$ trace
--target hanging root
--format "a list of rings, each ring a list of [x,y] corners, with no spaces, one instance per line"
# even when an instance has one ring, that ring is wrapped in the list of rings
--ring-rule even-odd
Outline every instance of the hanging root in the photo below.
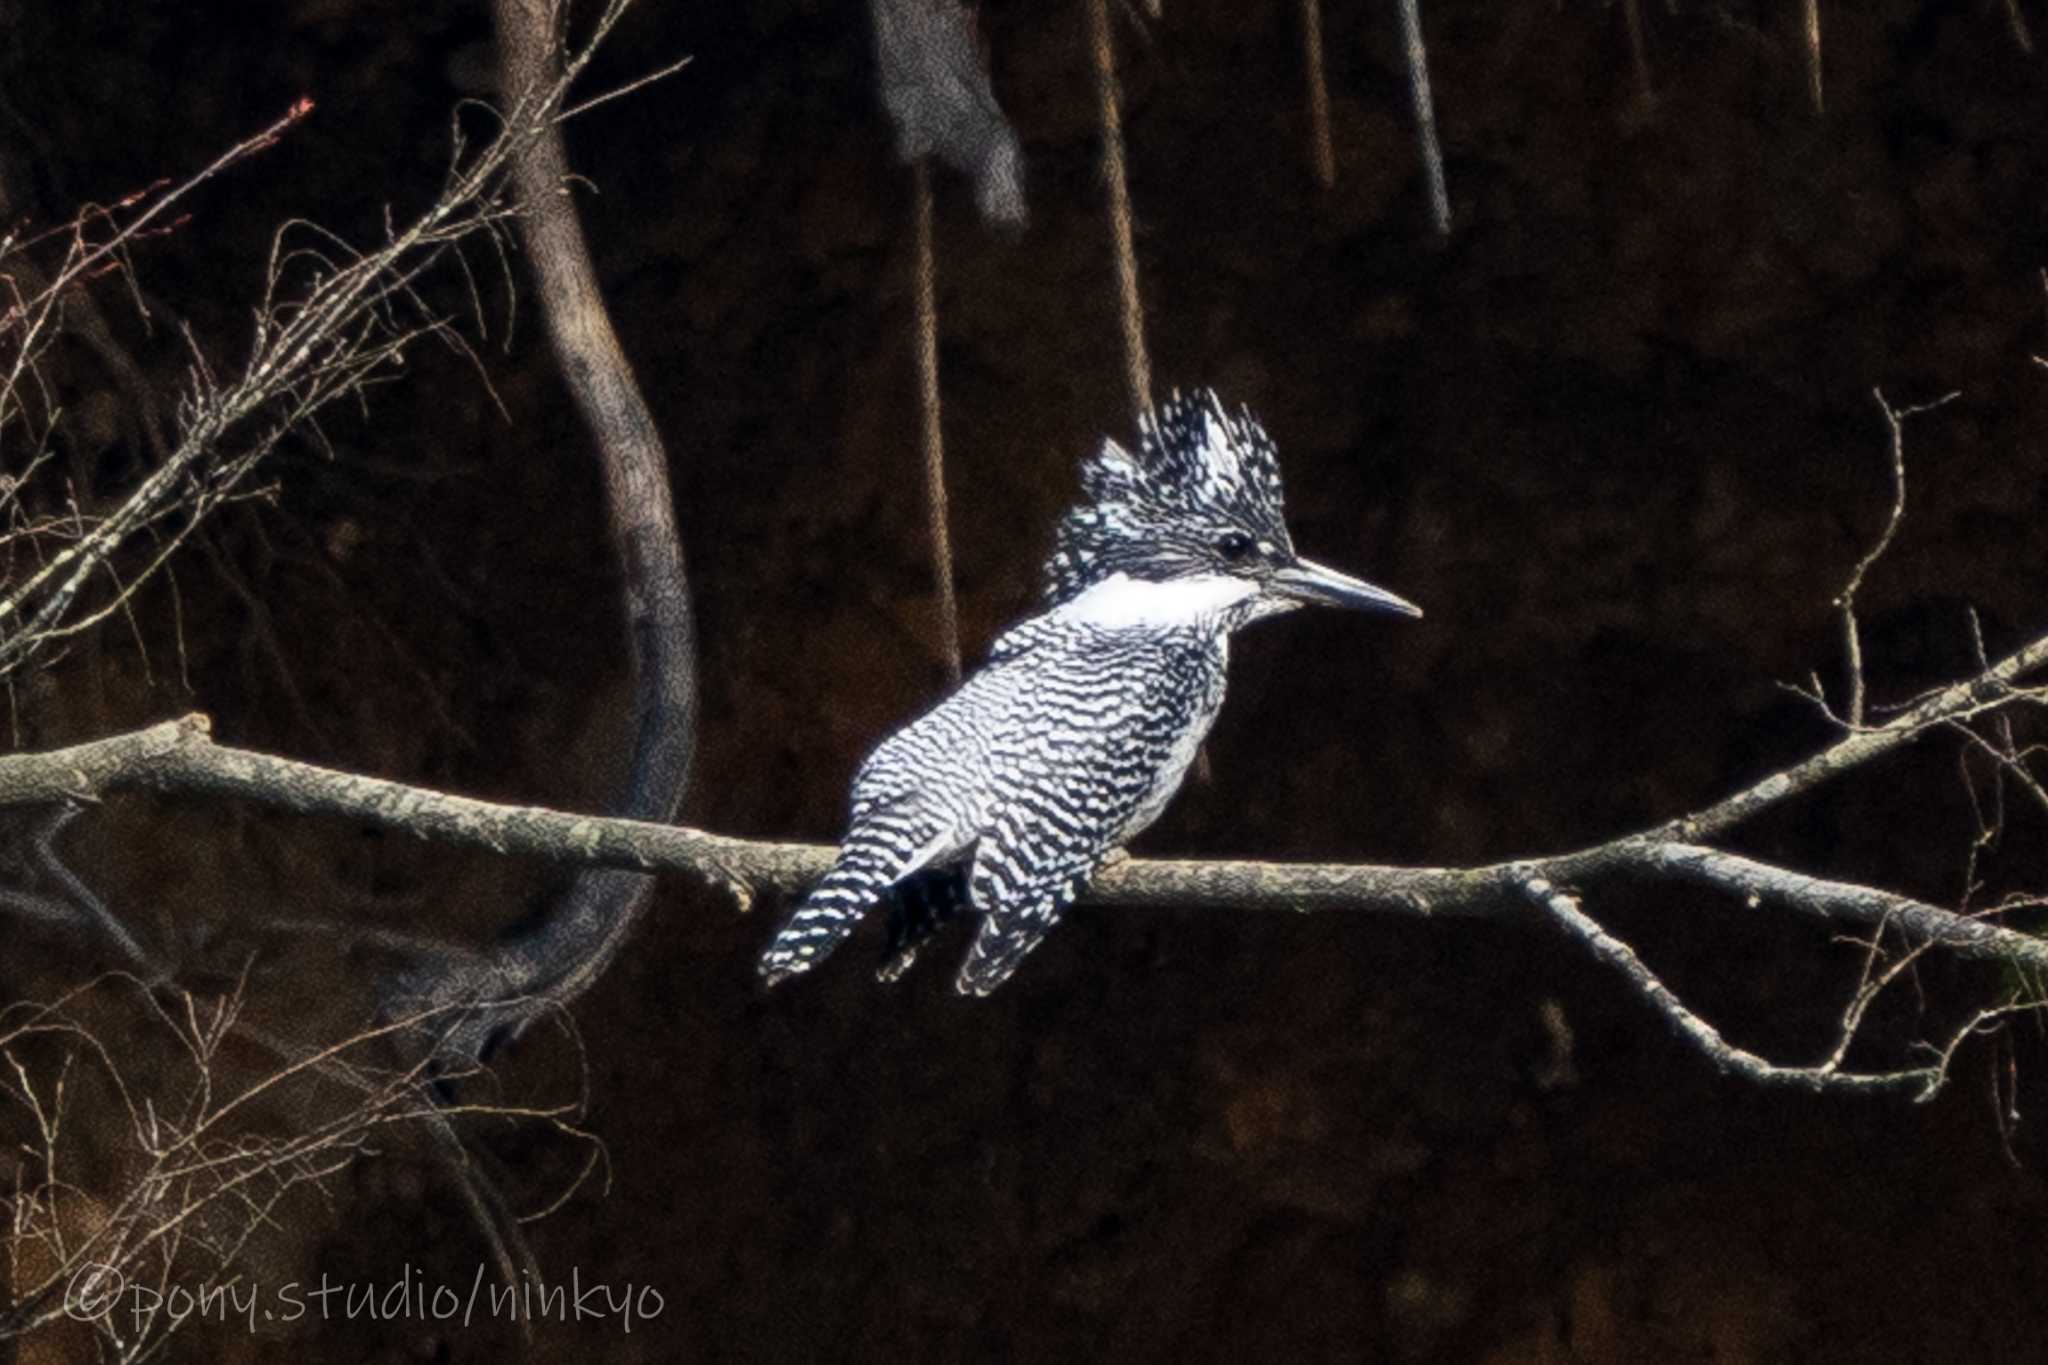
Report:
[[[915,186],[917,346],[923,454],[930,536],[940,605],[942,650],[952,682],[959,682],[963,670],[948,523],[938,366],[932,195],[927,161],[919,160],[912,166]]]
[[[1640,9],[1640,0],[1623,0],[1623,12],[1630,48],[1632,65],[1637,85],[1639,110],[1647,114],[1656,104],[1647,55],[1646,37]]]
[[[2019,0],[2004,0],[2004,8],[2011,36],[2022,53],[2031,57],[2034,50],[2034,46],[2029,27],[2019,6]]]
[[[1824,113],[1824,97],[1822,67],[1822,47],[1819,0],[1804,0],[1803,25],[1808,61],[1809,92],[1816,114]]]
[[[1441,153],[1437,133],[1419,10],[1419,0],[1401,0],[1400,5],[1411,94],[1419,144],[1430,195],[1432,221],[1438,235],[1447,235],[1452,225]]]
[[[1322,0],[1302,0],[1302,22],[1306,75],[1308,85],[1312,162],[1318,184],[1325,189],[1333,187],[1335,175],[1334,151],[1331,132],[1328,90],[1325,75],[1320,7]]]
[[[1128,386],[1134,417],[1141,417],[1150,409],[1150,371],[1144,336],[1144,319],[1132,239],[1132,217],[1120,113],[1120,96],[1106,0],[1088,0],[1103,140],[1102,169],[1109,198]]]

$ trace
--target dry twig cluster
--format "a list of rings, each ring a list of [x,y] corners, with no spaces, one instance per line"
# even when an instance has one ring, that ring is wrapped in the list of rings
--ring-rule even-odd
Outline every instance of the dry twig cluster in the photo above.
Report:
[[[12,682],[31,661],[118,613],[223,502],[251,493],[251,476],[287,435],[320,441],[319,416],[338,399],[358,398],[402,367],[407,349],[429,335],[467,353],[462,335],[418,291],[424,275],[452,262],[468,276],[464,250],[481,241],[502,251],[502,233],[517,209],[506,183],[507,170],[524,148],[552,133],[569,89],[625,9],[624,0],[610,0],[585,44],[564,54],[559,77],[508,110],[500,132],[473,148],[458,117],[451,121],[452,163],[439,196],[409,223],[391,225],[382,244],[364,251],[305,219],[284,224],[275,234],[244,362],[234,374],[222,376],[195,337],[168,455],[109,512],[89,517],[50,468],[51,400],[39,386],[37,363],[61,330],[68,299],[97,276],[126,268],[134,245],[170,224],[172,212],[192,191],[273,144],[313,111],[308,100],[176,186],[151,188],[109,208],[81,214],[64,234],[58,265],[44,273],[29,258],[42,241],[0,239],[0,284],[10,289],[0,321],[0,444],[15,472],[0,481],[0,682]]]
[[[384,1065],[392,1036],[435,1022],[414,1018],[366,1029],[312,1051],[286,1049],[243,1021],[244,990],[206,997],[113,972],[46,1002],[16,1002],[0,1010],[0,1092],[27,1126],[0,1188],[0,1266],[8,1286],[8,1307],[0,1315],[0,1342],[70,1320],[97,1337],[100,1357],[127,1363],[155,1358],[196,1315],[191,1296],[246,1284],[245,1251],[274,1231],[304,1192],[332,1199],[334,1180],[356,1160],[380,1151],[403,1126],[443,1130],[452,1118],[476,1116],[546,1124],[586,1141],[572,1122],[581,1105],[436,1104],[423,1061],[407,1066]],[[252,1078],[227,1055],[254,1040],[284,1060]],[[108,1043],[108,1019],[147,1019],[153,1038],[124,1031],[119,1046]]]

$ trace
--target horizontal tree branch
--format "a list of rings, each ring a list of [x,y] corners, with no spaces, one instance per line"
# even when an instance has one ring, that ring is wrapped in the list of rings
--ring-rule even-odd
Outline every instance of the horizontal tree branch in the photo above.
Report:
[[[1587,882],[1624,877],[1660,877],[1714,888],[1759,907],[1767,900],[1821,920],[1895,931],[1909,943],[2048,972],[2048,941],[1898,893],[1814,876],[1700,844],[1788,798],[1934,731],[2042,692],[2015,686],[2021,675],[2048,662],[2048,637],[2042,637],[1974,677],[1927,695],[1883,726],[1859,727],[1817,754],[1691,814],[1587,848],[1471,868],[1401,867],[1355,864],[1116,859],[1102,869],[1087,895],[1093,904],[1308,911],[1340,909],[1489,917],[1543,914],[1625,977],[1680,1038],[1701,1050],[1717,1068],[1757,1083],[1829,1091],[1877,1091],[1908,1087],[1924,1100],[1942,1085],[1959,1033],[1932,1067],[1859,1074],[1840,1069],[1865,1003],[1853,1004],[1834,1054],[1819,1066],[1780,1066],[1734,1046],[1668,989],[1631,948],[1583,911],[1576,889]],[[96,800],[121,788],[228,797],[302,813],[357,820],[438,842],[585,866],[686,872],[727,891],[744,910],[760,890],[799,894],[825,872],[836,851],[827,845],[750,840],[664,824],[485,801],[217,744],[206,716],[193,715],[56,751],[0,756],[0,808]],[[485,998],[520,990],[479,981],[479,1020],[502,1006]]]
[[[1470,868],[1216,860],[1118,859],[1103,869],[1086,897],[1092,904],[1317,911],[1338,909],[1496,918],[1529,913],[1528,884],[1536,878],[1564,888],[1623,875],[1662,875],[1717,888],[1755,903],[1768,899],[1830,921],[1894,927],[1914,942],[1932,942],[1969,957],[2017,962],[2048,971],[2048,941],[1892,892],[1813,876],[1676,838],[1680,831],[1718,830],[1902,744],[1920,729],[2010,695],[2003,680],[2027,666],[2013,661],[2048,655],[2043,640],[1979,679],[1944,690],[1885,727],[1856,733],[1812,758],[1690,816],[1585,849]],[[0,756],[0,807],[63,801],[95,801],[113,791],[136,788],[247,800],[275,808],[362,821],[437,842],[563,863],[689,873],[732,894],[744,909],[759,891],[798,894],[824,873],[836,851],[829,845],[747,839],[676,826],[480,800],[213,743],[207,717],[195,714],[56,751]]]

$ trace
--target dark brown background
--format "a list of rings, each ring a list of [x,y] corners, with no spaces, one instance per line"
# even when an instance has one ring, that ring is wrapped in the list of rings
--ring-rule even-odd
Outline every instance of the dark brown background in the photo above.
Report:
[[[1699,805],[1825,743],[1828,729],[1778,681],[1841,676],[1830,598],[1884,517],[1887,435],[1874,400],[1962,399],[1911,427],[1911,514],[1865,595],[1875,698],[1890,701],[1969,665],[1968,606],[1996,651],[2044,628],[2043,255],[2043,58],[2016,45],[2002,4],[1824,3],[1827,114],[1812,112],[1793,4],[1644,3],[1656,107],[1639,107],[1621,9],[1580,0],[1430,0],[1425,13],[1457,228],[1430,237],[1390,4],[1325,5],[1340,182],[1313,186],[1294,4],[1170,0],[1149,43],[1121,25],[1138,240],[1158,384],[1213,384],[1259,411],[1282,447],[1298,544],[1426,604],[1419,625],[1302,614],[1240,640],[1208,785],[1191,784],[1140,851],[1459,863],[1571,846]],[[611,1185],[531,1229],[548,1271],[658,1288],[667,1312],[629,1337],[595,1323],[543,1332],[549,1353],[608,1359],[2035,1360],[2045,1332],[2040,1042],[1978,1043],[1934,1105],[1766,1094],[1715,1075],[1608,973],[1540,924],[1079,910],[993,1000],[955,998],[946,949],[894,990],[870,981],[868,941],[771,998],[750,968],[771,923],[675,879],[624,962],[577,1013]],[[909,351],[908,176],[890,161],[857,3],[647,4],[617,38],[592,88],[691,52],[685,73],[573,125],[586,220],[616,319],[669,443],[702,634],[703,726],[689,821],[757,836],[831,838],[860,754],[940,690]],[[232,512],[216,543],[272,620],[275,648],[215,565],[190,559],[180,577],[190,692],[169,643],[169,587],[146,599],[147,662],[124,631],[26,697],[23,743],[42,746],[198,706],[229,740],[480,794],[577,806],[602,801],[622,747],[623,659],[592,461],[526,306],[509,338],[490,254],[481,253],[497,414],[473,372],[429,347],[359,415],[332,416],[334,454],[280,453],[276,506]],[[308,94],[319,111],[279,147],[196,197],[191,220],[137,259],[160,326],[130,340],[168,386],[182,319],[221,365],[239,355],[270,230],[301,214],[363,239],[431,194],[445,162],[449,108],[489,58],[483,8],[339,0],[195,7],[78,1],[18,7],[4,77],[17,174],[51,211],[192,170]],[[1037,562],[1088,442],[1127,427],[1080,6],[988,0],[996,87],[1024,136],[1033,225],[1014,245],[981,232],[959,181],[939,182],[945,418],[964,633],[975,650],[1033,601]],[[482,935],[552,884],[543,870],[331,825],[133,798],[73,835],[80,867],[137,924],[219,927],[282,912]],[[1808,922],[1658,886],[1613,886],[1588,901],[1737,1042],[1789,1061],[1822,1056],[1858,958]],[[1741,833],[1747,851],[1952,901],[1975,826],[1952,744],[1930,742]],[[388,1279],[404,1264],[465,1285],[481,1251],[454,1199],[399,1148],[295,1222],[331,1274]],[[492,1359],[508,1337],[356,1322],[282,1339],[314,1359]],[[1859,1061],[1890,1066],[1997,983],[1933,963],[1880,1020]],[[521,1208],[543,1204],[582,1154],[530,1130],[485,1129]],[[363,1005],[348,976],[307,976],[282,949],[258,977],[273,1018]],[[545,1037],[507,1063],[506,1094],[560,1091],[574,1059]],[[2041,812],[2017,808],[1988,871],[2040,878]],[[29,943],[10,993],[74,972],[75,947]],[[1552,1074],[1544,1002],[1570,1022],[1574,1079]],[[2006,1135],[1991,1085],[2015,1064],[2019,1124]]]

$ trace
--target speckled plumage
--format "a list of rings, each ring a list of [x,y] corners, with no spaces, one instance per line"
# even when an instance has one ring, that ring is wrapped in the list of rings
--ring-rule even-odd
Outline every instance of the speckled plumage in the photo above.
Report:
[[[780,953],[793,971],[831,951],[888,887],[926,865],[961,863],[970,905],[986,912],[957,982],[962,991],[983,995],[1001,983],[1071,903],[1104,855],[1148,824],[1170,797],[1221,703],[1225,673],[1222,642],[1200,632],[1078,626],[1040,616],[1006,633],[991,660],[946,701],[882,743],[855,779],[850,832],[834,867],[780,933],[763,970],[776,973]],[[919,944],[903,944],[887,970],[900,973]]]
[[[1275,446],[1246,408],[1230,415],[1213,392],[1204,390],[1184,398],[1178,393],[1141,420],[1135,454],[1108,437],[1080,467],[1085,500],[1063,515],[1044,571],[1046,603],[1055,607],[1118,571],[1138,571],[1155,578],[1213,567],[1214,538],[1221,531],[1237,530],[1278,551],[1291,554]]]
[[[760,961],[761,974],[772,983],[816,965],[877,905],[889,906],[893,928],[884,979],[899,975],[938,926],[962,911],[980,915],[980,927],[956,980],[961,992],[984,995],[1003,982],[1060,917],[1108,855],[1153,822],[1178,788],[1223,701],[1229,633],[1249,621],[1301,604],[1299,577],[1314,571],[1354,588],[1379,592],[1297,559],[1287,534],[1273,445],[1247,411],[1228,416],[1212,393],[1172,398],[1142,424],[1137,455],[1107,440],[1082,468],[1086,501],[1063,518],[1046,571],[1046,608],[998,637],[987,662],[941,703],[884,741],[863,764],[854,781],[850,827],[833,867],[784,923]],[[1415,609],[1381,593],[1392,610]]]

